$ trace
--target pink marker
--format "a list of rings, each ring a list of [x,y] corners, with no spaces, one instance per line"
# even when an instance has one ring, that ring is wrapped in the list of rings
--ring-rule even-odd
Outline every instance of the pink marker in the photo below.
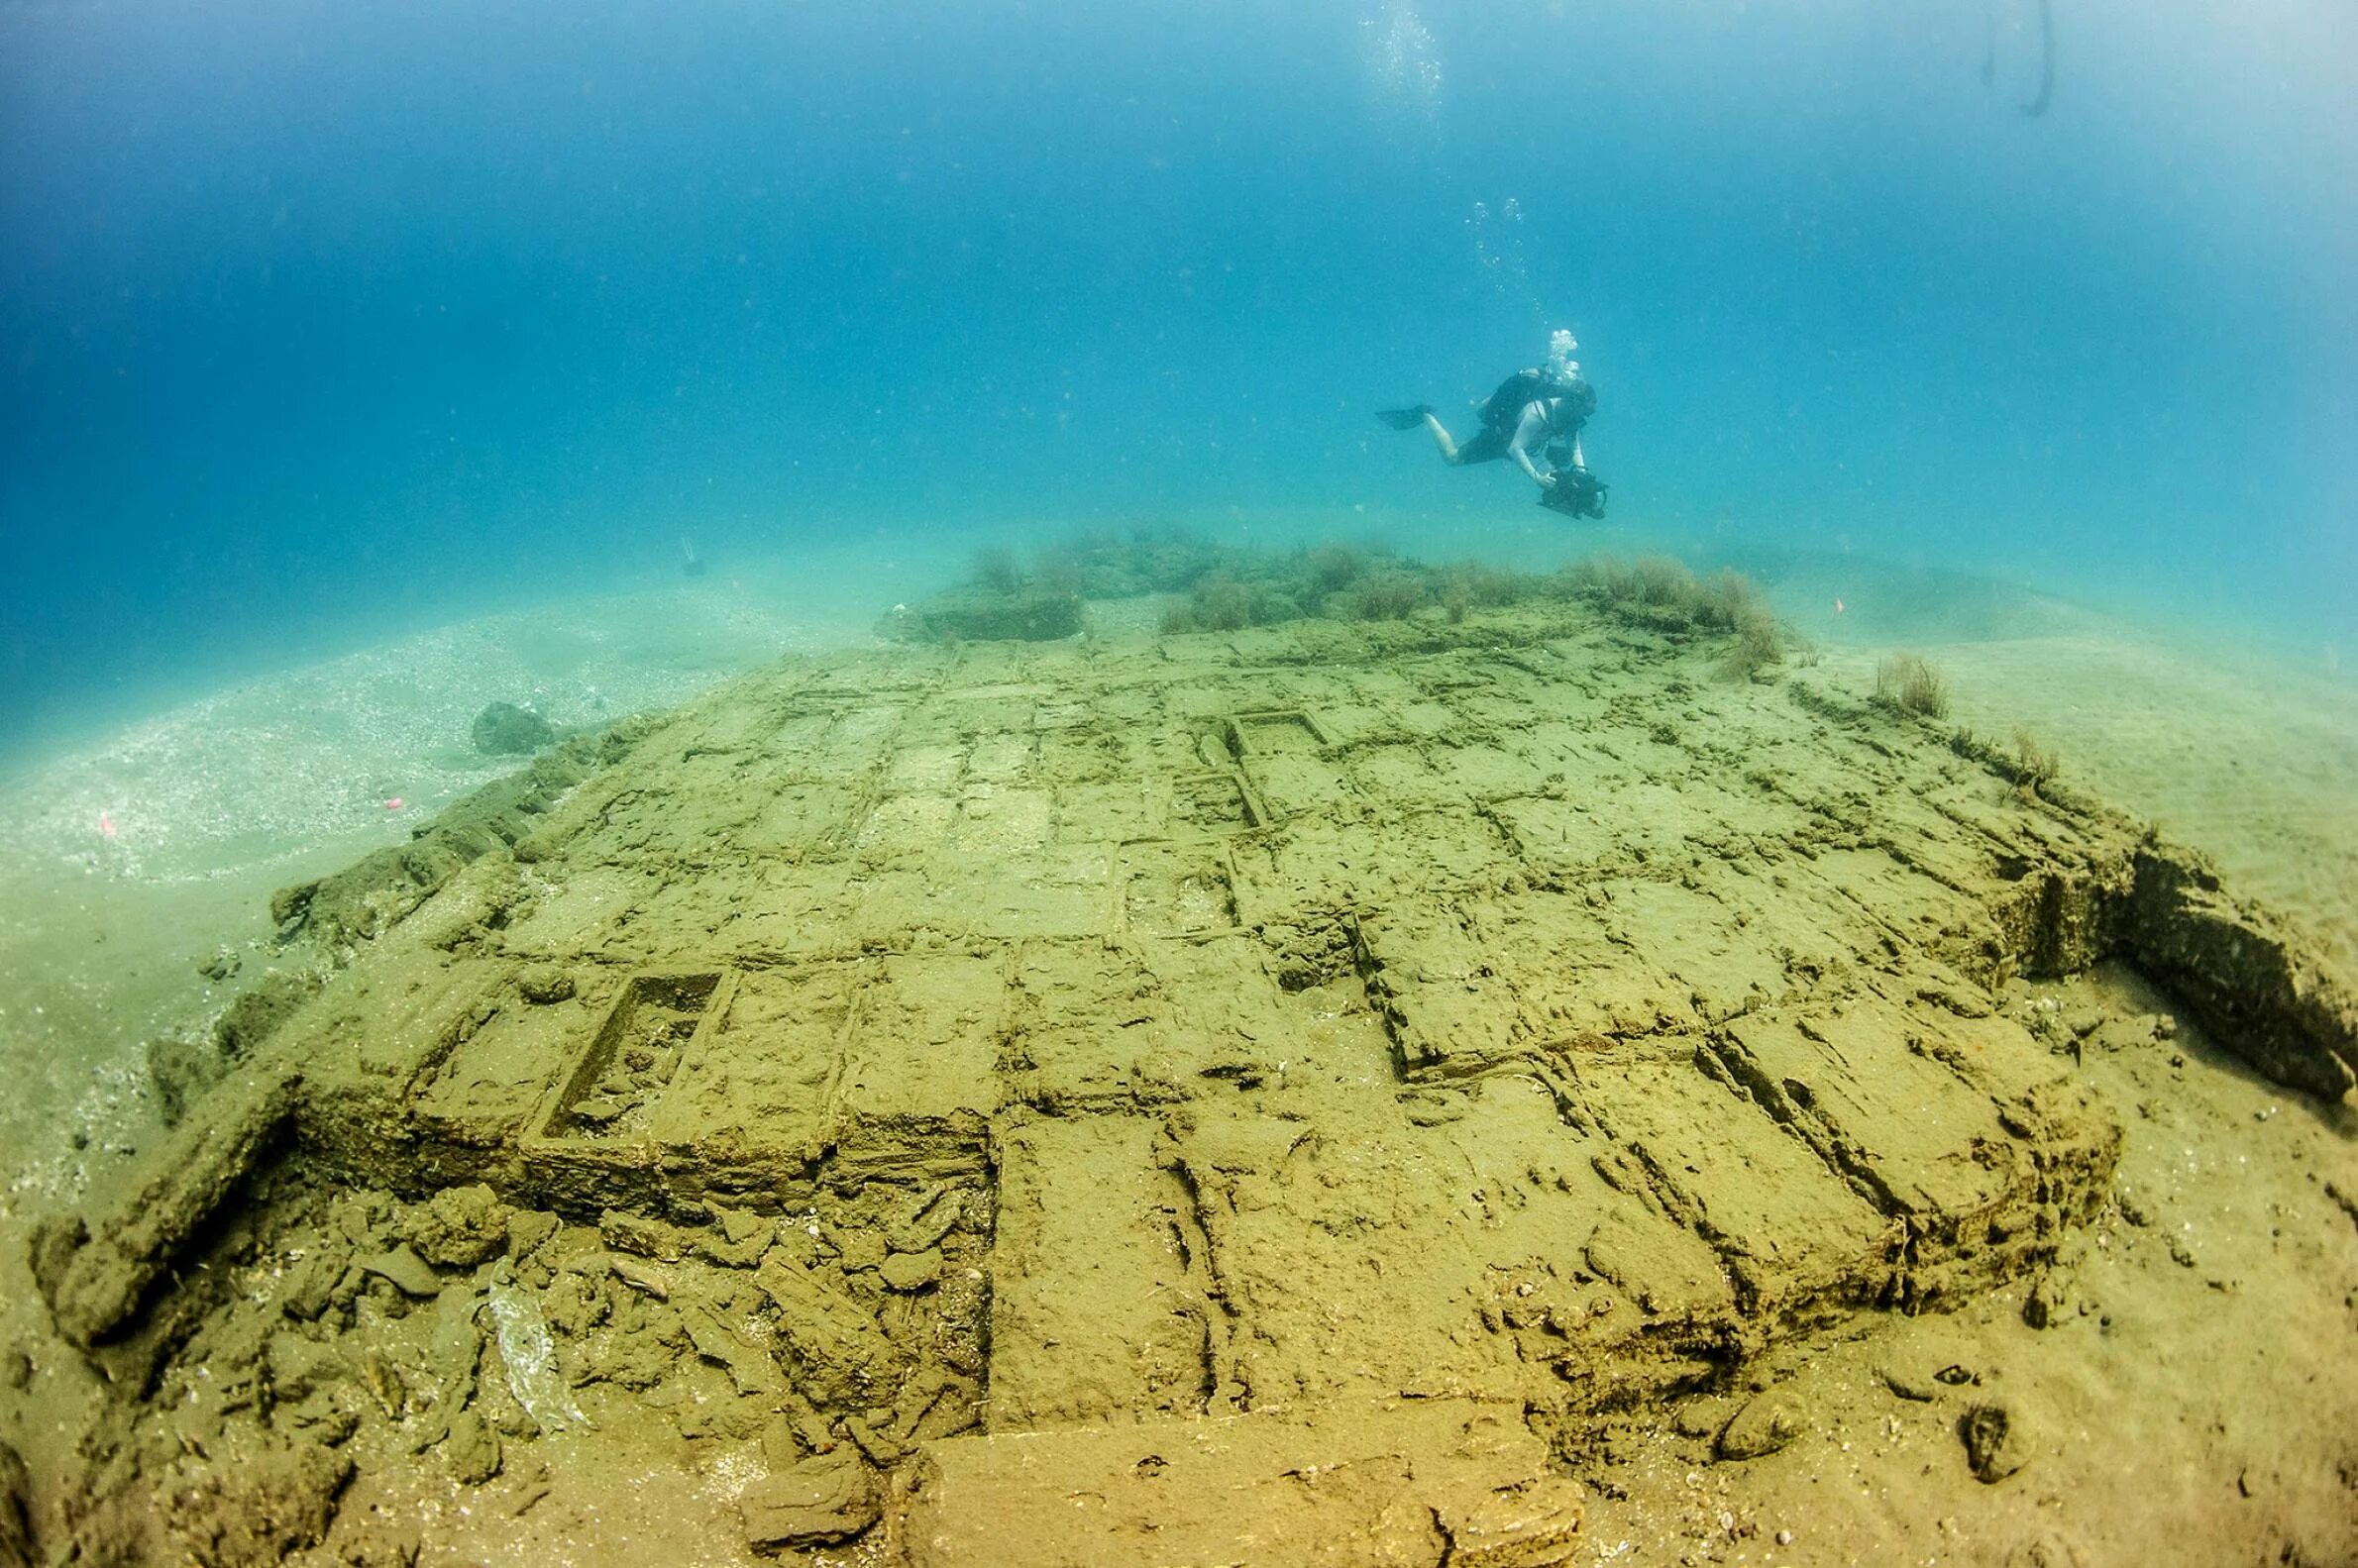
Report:
[[[383,800],[383,808],[388,811],[398,811],[403,809],[405,802],[403,797],[395,796]]]
[[[98,827],[103,837],[110,841],[117,840],[118,830],[109,811],[102,809],[98,815]]]

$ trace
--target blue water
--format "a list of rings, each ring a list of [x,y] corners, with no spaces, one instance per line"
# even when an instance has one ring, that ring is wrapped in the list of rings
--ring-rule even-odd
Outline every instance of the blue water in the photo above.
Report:
[[[1568,324],[1602,401],[1588,455],[1612,484],[1616,530],[1940,562],[2095,598],[2243,619],[2326,646],[2358,630],[2358,15],[2340,0],[2054,4],[2055,90],[2042,115],[2036,0],[1768,0],[1750,5],[1454,0],[1180,4],[421,3],[6,0],[0,19],[0,746],[161,700],[175,690],[496,605],[675,574],[682,534],[718,562],[865,531],[1297,507],[1529,520],[1529,486],[1504,469],[1452,472],[1367,411],[1421,400],[1460,409]]]

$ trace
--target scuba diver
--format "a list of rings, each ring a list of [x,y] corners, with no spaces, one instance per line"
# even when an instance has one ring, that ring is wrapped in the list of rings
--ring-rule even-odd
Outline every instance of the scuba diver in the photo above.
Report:
[[[1510,458],[1541,487],[1540,504],[1573,517],[1603,518],[1606,485],[1587,470],[1579,433],[1596,408],[1596,397],[1572,356],[1578,345],[1569,330],[1556,330],[1551,337],[1548,362],[1544,367],[1523,369],[1508,377],[1481,407],[1482,430],[1460,447],[1435,416],[1433,405],[1379,411],[1377,417],[1393,429],[1406,431],[1422,425],[1430,430],[1445,461],[1452,466],[1469,466]],[[1551,466],[1544,473],[1534,459],[1535,453]]]

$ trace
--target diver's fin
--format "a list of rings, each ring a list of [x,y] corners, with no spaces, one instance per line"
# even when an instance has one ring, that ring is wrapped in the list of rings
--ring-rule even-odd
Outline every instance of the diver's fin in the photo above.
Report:
[[[1404,431],[1418,428],[1434,410],[1433,405],[1418,405],[1411,409],[1377,410],[1376,417],[1392,429]]]

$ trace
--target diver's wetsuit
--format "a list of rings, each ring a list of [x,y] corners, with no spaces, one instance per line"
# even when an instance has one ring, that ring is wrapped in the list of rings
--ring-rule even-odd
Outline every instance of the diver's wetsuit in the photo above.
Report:
[[[1456,449],[1455,463],[1461,466],[1480,464],[1519,456],[1520,466],[1545,471],[1546,450],[1554,442],[1569,442],[1574,450],[1574,466],[1579,466],[1578,435],[1586,417],[1578,411],[1583,403],[1593,407],[1593,400],[1562,396],[1540,397],[1524,404],[1517,419],[1510,425],[1504,422],[1490,425]]]

